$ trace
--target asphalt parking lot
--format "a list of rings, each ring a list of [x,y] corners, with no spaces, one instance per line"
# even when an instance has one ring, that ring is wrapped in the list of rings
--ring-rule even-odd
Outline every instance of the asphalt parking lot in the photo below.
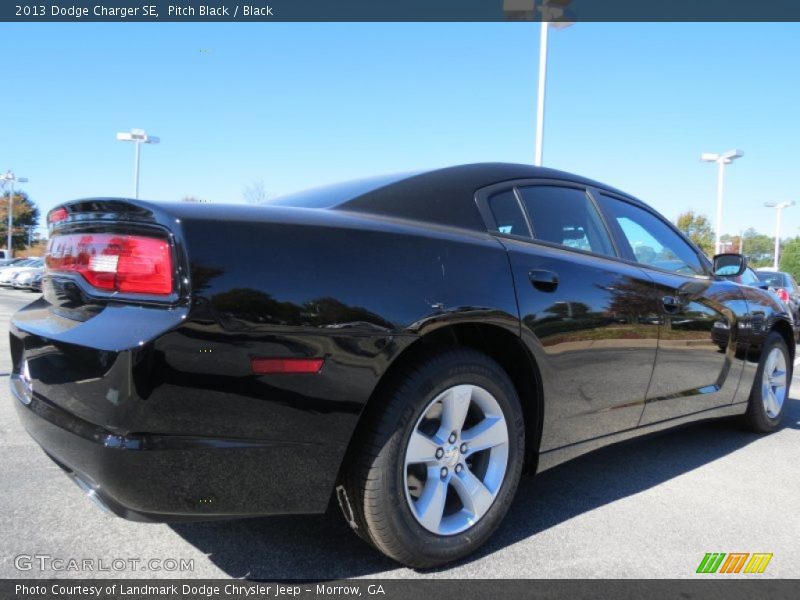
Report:
[[[0,346],[0,476],[3,492],[0,496],[0,577],[246,577],[263,579],[375,577],[590,578],[691,578],[706,552],[767,552],[775,555],[764,574],[745,577],[800,578],[800,418],[799,381],[795,379],[784,429],[766,437],[743,432],[732,419],[705,423],[600,450],[533,478],[524,478],[515,503],[499,532],[478,554],[451,567],[422,573],[402,568],[370,549],[351,533],[336,509],[322,516],[268,518],[222,522],[167,525],[131,523],[107,514],[93,505],[32,442],[18,422],[6,383],[10,367],[7,335],[1,335]],[[19,555],[93,561],[95,570],[62,571],[38,567],[37,559],[20,561]],[[11,314],[36,295],[0,288],[0,325],[4,330]],[[176,563],[184,562],[185,571],[166,570]]]

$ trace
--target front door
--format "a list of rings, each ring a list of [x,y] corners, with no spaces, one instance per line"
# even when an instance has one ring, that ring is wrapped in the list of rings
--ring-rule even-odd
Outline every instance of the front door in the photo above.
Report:
[[[597,198],[609,225],[615,233],[623,252],[629,252],[655,284],[656,298],[660,306],[661,322],[656,362],[649,388],[642,424],[647,424],[698,412],[731,403],[735,395],[741,373],[742,361],[736,358],[735,340],[739,324],[735,314],[746,314],[746,306],[741,287],[731,281],[714,279],[710,274],[707,265],[694,249],[669,225],[658,216],[643,207],[601,192]]]

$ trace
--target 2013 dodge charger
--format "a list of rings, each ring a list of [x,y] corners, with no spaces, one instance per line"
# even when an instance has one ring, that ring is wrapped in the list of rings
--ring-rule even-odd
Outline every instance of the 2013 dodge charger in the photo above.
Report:
[[[354,530],[377,549],[408,566],[427,567],[460,558],[484,543],[505,516],[522,473],[541,471],[601,445],[699,419],[740,413],[754,430],[767,433],[780,425],[795,353],[792,317],[771,294],[718,277],[745,269],[743,257],[723,254],[712,263],[664,218],[638,200],[605,185],[562,172],[520,165],[478,164],[350,183],[298,194],[264,205],[163,204],[121,199],[91,199],[64,203],[48,214],[51,231],[42,298],[16,313],[11,323],[12,385],[20,418],[42,449],[101,504],[125,518],[158,521],[322,512],[335,500]]]

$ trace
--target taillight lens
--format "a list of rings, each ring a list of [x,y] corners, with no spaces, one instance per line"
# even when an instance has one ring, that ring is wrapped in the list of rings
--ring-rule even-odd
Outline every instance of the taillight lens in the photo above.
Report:
[[[68,219],[68,212],[64,207],[59,207],[51,211],[48,216],[48,223],[54,223],[62,221]]]
[[[783,288],[778,288],[777,287],[776,292],[778,296],[783,302],[788,303],[789,301],[789,294],[787,290]]]
[[[102,291],[158,295],[170,295],[173,289],[172,260],[169,244],[166,240],[140,236],[113,234],[69,234],[54,236],[49,242],[45,263],[48,272],[75,273],[80,275],[92,286]]]

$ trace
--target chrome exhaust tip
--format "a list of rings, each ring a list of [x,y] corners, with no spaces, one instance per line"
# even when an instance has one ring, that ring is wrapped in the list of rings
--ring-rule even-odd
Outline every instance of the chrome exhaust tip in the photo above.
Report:
[[[97,486],[90,483],[73,472],[67,471],[70,478],[86,495],[93,503],[104,511],[110,514],[115,514],[97,493]]]

